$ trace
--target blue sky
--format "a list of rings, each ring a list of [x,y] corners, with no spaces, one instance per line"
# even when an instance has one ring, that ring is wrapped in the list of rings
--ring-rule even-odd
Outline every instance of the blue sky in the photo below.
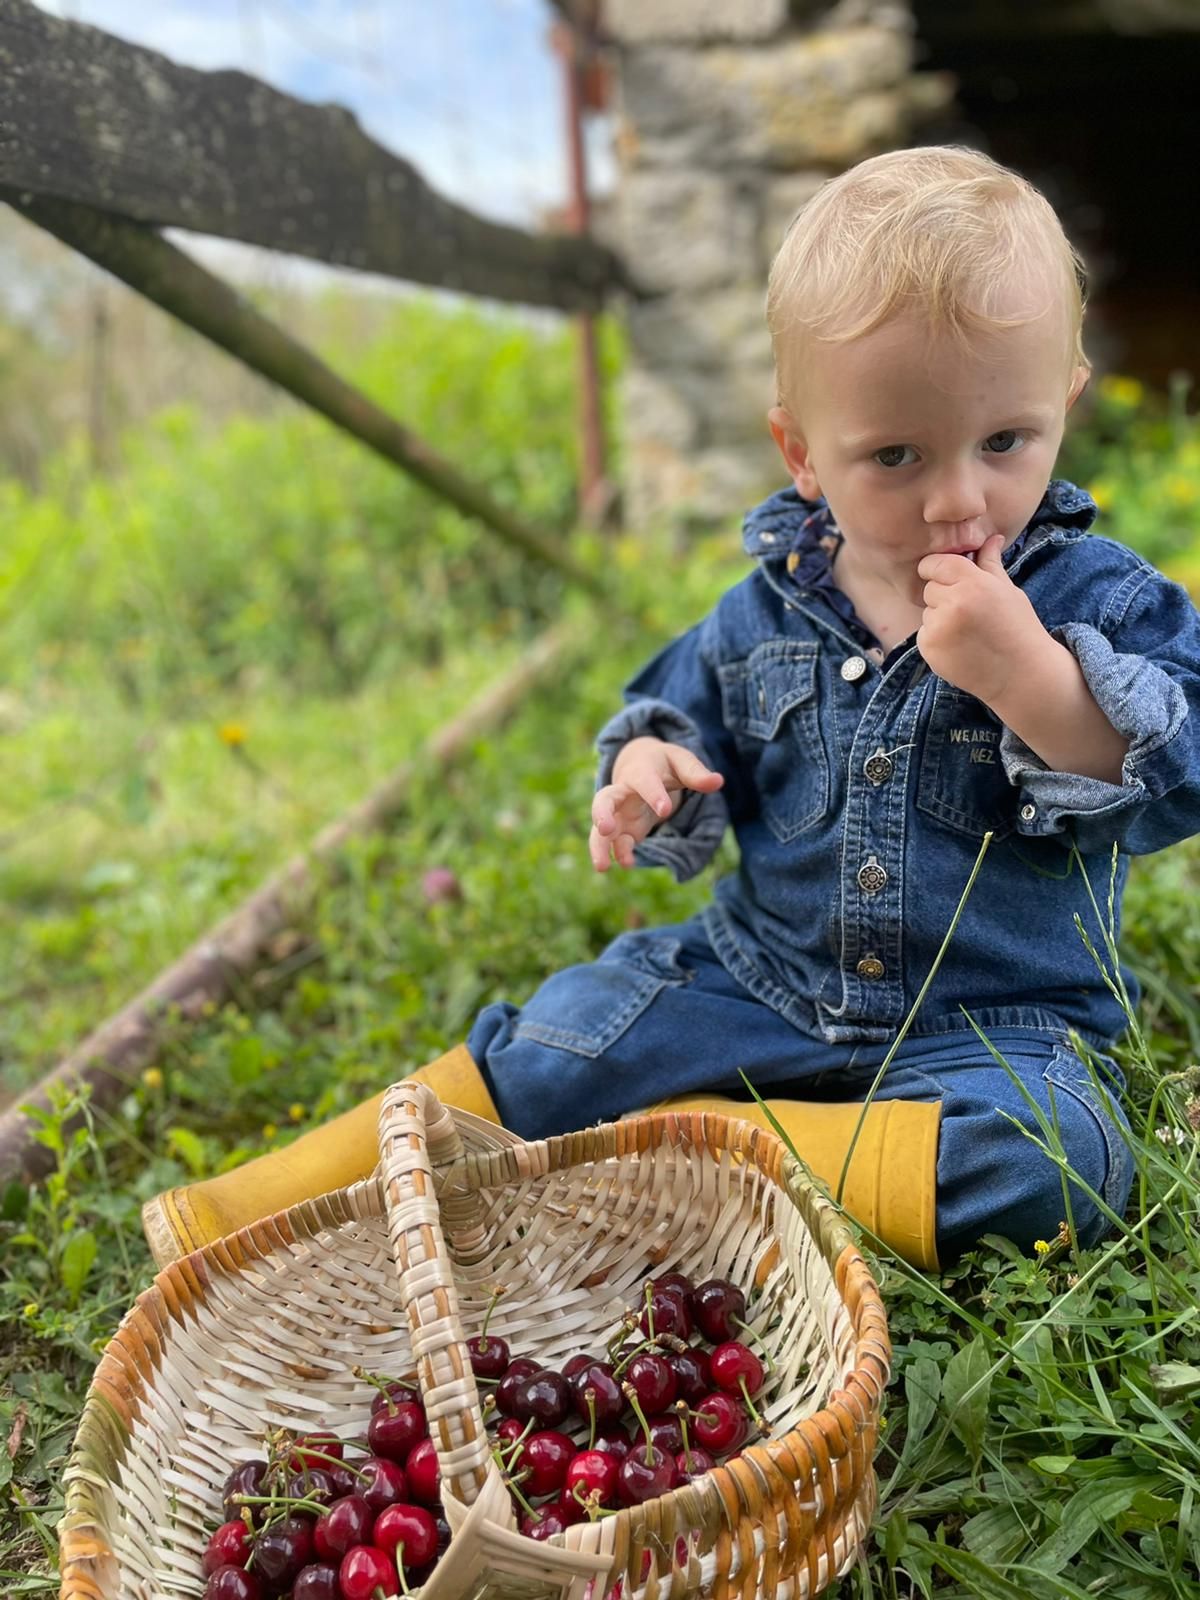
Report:
[[[303,99],[346,105],[374,138],[411,160],[438,190],[484,215],[534,227],[539,210],[564,202],[567,183],[559,68],[546,40],[552,14],[546,0],[39,0],[40,8],[63,18],[86,22],[199,69],[239,68]],[[607,182],[607,133],[599,125],[591,130],[592,172],[597,185]]]

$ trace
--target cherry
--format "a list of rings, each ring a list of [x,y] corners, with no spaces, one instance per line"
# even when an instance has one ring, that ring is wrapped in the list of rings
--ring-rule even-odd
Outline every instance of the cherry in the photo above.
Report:
[[[297,1576],[292,1587],[292,1600],[340,1600],[337,1567],[331,1564],[319,1563],[307,1565]]]
[[[439,1556],[448,1548],[452,1536],[449,1524],[439,1508],[439,1513],[435,1518],[435,1525],[437,1533],[438,1549]]]
[[[296,1472],[288,1479],[285,1490],[286,1498],[314,1501],[324,1505],[330,1505],[339,1496],[332,1474],[319,1468],[309,1468],[303,1471]]]
[[[358,1478],[357,1473],[349,1466],[342,1464],[326,1468],[334,1488],[335,1499],[351,1495],[357,1493]]]
[[[562,1367],[562,1374],[569,1382],[577,1372],[592,1364],[595,1358],[587,1354],[575,1354]]]
[[[593,1415],[598,1426],[619,1420],[625,1409],[625,1397],[610,1365],[604,1362],[594,1361],[574,1373],[570,1381],[572,1403],[575,1411],[584,1421],[590,1423]],[[589,1390],[592,1396],[592,1405],[587,1404]]]
[[[650,1417],[648,1423],[651,1440],[655,1446],[664,1450],[673,1455],[682,1450],[684,1441],[682,1425],[679,1417],[674,1411]]]
[[[675,1459],[664,1451],[642,1442],[634,1447],[620,1465],[618,1476],[618,1495],[623,1505],[628,1506],[642,1503],[668,1493],[675,1486],[676,1470]]]
[[[712,1389],[712,1383],[709,1353],[699,1346],[691,1346],[687,1350],[671,1353],[666,1358],[676,1375],[678,1397],[693,1406]]]
[[[714,1344],[735,1339],[745,1317],[746,1305],[744,1292],[726,1279],[713,1278],[698,1286],[693,1295],[695,1321],[705,1336]]]
[[[403,1464],[412,1448],[428,1432],[424,1408],[415,1402],[402,1401],[392,1406],[383,1408],[371,1417],[367,1432],[367,1442],[373,1453]]]
[[[253,1570],[268,1593],[280,1594],[290,1589],[296,1576],[308,1564],[313,1551],[312,1523],[310,1518],[293,1513],[258,1535],[253,1546]]]
[[[701,1401],[694,1415],[694,1433],[699,1443],[717,1456],[729,1454],[739,1449],[749,1433],[748,1419],[741,1403],[724,1390],[717,1390]]]
[[[692,1314],[682,1293],[670,1288],[660,1289],[656,1288],[650,1292],[647,1305],[639,1320],[639,1325],[645,1336],[661,1339],[665,1334],[684,1340],[691,1338],[693,1330]]]
[[[571,1397],[569,1386],[561,1374],[548,1369],[541,1369],[520,1380],[513,1391],[512,1414],[523,1421],[533,1420],[542,1427],[553,1429],[566,1418],[570,1409]]]
[[[610,1423],[598,1432],[591,1449],[615,1457],[618,1463],[628,1454],[631,1447],[631,1441],[624,1427],[618,1423]]]
[[[664,1357],[650,1353],[644,1353],[633,1358],[626,1369],[625,1380],[635,1391],[643,1410],[648,1413],[661,1413],[674,1403],[677,1393],[677,1382],[675,1373]]]
[[[696,1445],[678,1452],[675,1459],[678,1476],[681,1483],[687,1483],[715,1468],[716,1463],[712,1455],[706,1450]]]
[[[500,1378],[510,1365],[510,1352],[508,1344],[504,1339],[494,1335],[481,1334],[466,1340],[466,1346],[473,1371],[477,1377]]]
[[[595,1494],[597,1505],[610,1506],[615,1503],[620,1463],[614,1455],[596,1450],[578,1452],[569,1463],[566,1472],[564,1498],[581,1499]]]
[[[414,1385],[399,1381],[390,1382],[373,1397],[371,1409],[372,1416],[391,1403],[409,1402],[420,1403],[420,1393]]]
[[[208,1577],[224,1564],[244,1568],[251,1552],[251,1534],[244,1521],[239,1518],[222,1523],[209,1538],[203,1557],[203,1571]]]
[[[668,1289],[678,1293],[682,1296],[690,1312],[694,1286],[692,1281],[687,1275],[677,1272],[669,1272],[653,1279],[653,1288],[656,1292]]]
[[[395,1596],[400,1588],[395,1565],[385,1552],[371,1545],[357,1545],[345,1554],[338,1569],[338,1583],[344,1600],[378,1600],[377,1589],[385,1595]]]
[[[351,1547],[368,1542],[375,1519],[375,1513],[363,1496],[353,1495],[339,1500],[317,1519],[313,1531],[314,1550],[323,1561],[339,1561]]]
[[[524,1436],[526,1424],[521,1423],[516,1417],[504,1417],[498,1425],[496,1430],[497,1438],[502,1445],[510,1446]]]
[[[209,1577],[203,1592],[203,1600],[262,1600],[263,1588],[255,1574],[235,1565],[227,1565],[218,1568]]]
[[[358,1493],[377,1514],[391,1504],[404,1501],[408,1498],[407,1482],[402,1468],[393,1461],[377,1457],[368,1457],[361,1463]]]
[[[233,1520],[239,1517],[242,1507],[237,1500],[238,1495],[259,1496],[264,1492],[262,1487],[267,1468],[267,1462],[256,1459],[241,1463],[227,1478],[223,1491],[223,1507],[226,1520]],[[248,1508],[256,1525],[263,1520],[263,1507],[255,1505]]]
[[[765,1379],[764,1367],[758,1356],[742,1342],[734,1340],[719,1344],[711,1353],[710,1364],[713,1381],[722,1389],[734,1393],[743,1393],[748,1396],[755,1394],[762,1386]]]
[[[412,1505],[396,1504],[386,1509],[377,1519],[372,1536],[372,1544],[387,1553],[406,1573],[410,1568],[422,1566],[436,1558],[438,1541],[435,1519],[427,1509]]]
[[[584,1507],[573,1497],[564,1490],[562,1494],[552,1500],[546,1502],[543,1510],[552,1508],[561,1515],[564,1521],[570,1526],[585,1520],[587,1513]]]
[[[578,1451],[574,1441],[564,1433],[553,1429],[533,1433],[526,1441],[514,1464],[524,1493],[530,1497],[539,1497],[553,1493],[563,1488],[569,1464]]]
[[[542,1507],[527,1513],[521,1518],[519,1526],[522,1533],[531,1538],[538,1540],[546,1540],[564,1531],[571,1524],[566,1509],[558,1502],[552,1502]]]
[[[440,1499],[440,1470],[435,1447],[431,1439],[427,1437],[418,1442],[409,1455],[404,1468],[410,1496],[426,1506],[436,1505]]]
[[[344,1458],[344,1442],[331,1433],[322,1432],[303,1436],[297,1439],[286,1461],[287,1468],[295,1473],[307,1468],[326,1467],[329,1457],[339,1461]]]
[[[512,1399],[517,1386],[523,1379],[539,1370],[537,1363],[528,1358],[519,1357],[512,1361],[497,1386],[495,1393],[496,1407],[503,1416],[515,1415],[512,1404]]]

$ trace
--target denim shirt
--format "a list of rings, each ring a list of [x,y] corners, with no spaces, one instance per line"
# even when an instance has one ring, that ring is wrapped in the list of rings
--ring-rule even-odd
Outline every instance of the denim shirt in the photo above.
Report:
[[[705,867],[731,824],[741,852],[738,871],[719,880],[702,920],[715,951],[736,980],[806,1033],[833,1043],[889,1040],[907,1015],[940,947],[987,830],[994,835],[949,948],[912,1027],[915,1034],[969,1029],[968,1010],[981,1027],[1028,1026],[1061,1034],[1070,1026],[1102,1050],[1124,1030],[1125,1018],[1073,923],[1077,913],[1101,954],[1105,941],[1070,847],[1077,846],[1102,915],[1106,912],[1114,842],[1118,849],[1115,903],[1118,915],[1130,854],[1151,853],[1200,831],[1200,618],[1187,593],[1123,545],[1088,532],[1097,508],[1086,492],[1057,479],[1002,561],[1053,637],[1071,650],[1098,705],[1129,745],[1119,784],[1051,769],[980,701],[933,674],[910,637],[878,663],[866,650],[872,636],[828,577],[829,557],[810,559],[823,508],[788,488],[770,497],[744,519],[744,549],[758,564],[704,619],[658,654],[626,687],[624,708],[600,730],[598,786],[609,782],[618,751],[633,737],[651,735],[686,746],[726,779],[718,794],[692,794],[634,850],[639,865],[665,865],[683,882]]]

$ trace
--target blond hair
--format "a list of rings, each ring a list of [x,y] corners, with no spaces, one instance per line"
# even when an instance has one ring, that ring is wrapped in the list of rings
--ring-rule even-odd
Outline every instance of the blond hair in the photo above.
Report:
[[[795,217],[771,268],[767,299],[767,318],[774,352],[780,404],[793,392],[808,341],[841,343],[869,333],[894,314],[914,309],[967,343],[974,334],[1017,325],[1038,316],[1002,318],[989,308],[996,293],[1015,280],[1038,271],[1067,306],[1070,335],[1069,366],[1089,367],[1082,348],[1085,270],[1051,205],[1031,183],[979,152],[955,145],[903,149],[870,158],[823,184]]]

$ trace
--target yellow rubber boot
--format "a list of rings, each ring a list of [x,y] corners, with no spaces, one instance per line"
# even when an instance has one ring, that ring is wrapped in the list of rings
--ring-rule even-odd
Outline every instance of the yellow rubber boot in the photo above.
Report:
[[[156,1262],[161,1266],[265,1216],[368,1176],[378,1161],[378,1119],[383,1093],[297,1138],[293,1143],[213,1178],[158,1194],[143,1207],[142,1224]],[[486,1085],[465,1045],[460,1045],[410,1076],[429,1085],[443,1103],[464,1109],[499,1124],[500,1118]]]
[[[936,1272],[936,1171],[941,1103],[892,1100],[870,1104],[856,1144],[842,1198],[846,1210],[912,1265]],[[863,1110],[861,1102],[831,1103],[771,1099],[765,1102],[799,1155],[812,1172],[835,1194],[847,1151]],[[687,1096],[655,1105],[655,1111],[716,1112],[773,1128],[760,1105],[705,1096]]]

